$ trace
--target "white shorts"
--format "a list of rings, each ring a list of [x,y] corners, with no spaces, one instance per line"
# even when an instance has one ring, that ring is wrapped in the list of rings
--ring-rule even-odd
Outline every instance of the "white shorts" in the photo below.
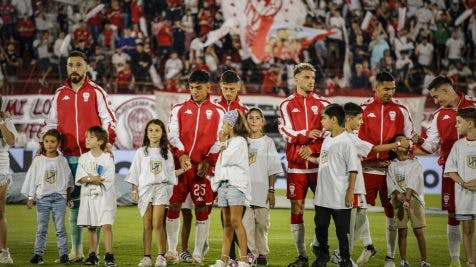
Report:
[[[186,200],[182,203],[181,208],[182,209],[194,209],[194,204],[192,199],[190,193],[188,193]]]
[[[154,187],[152,197],[150,201],[151,205],[163,205],[167,206],[169,205],[169,201],[172,193],[171,187],[167,184],[166,183],[162,183],[155,186]]]

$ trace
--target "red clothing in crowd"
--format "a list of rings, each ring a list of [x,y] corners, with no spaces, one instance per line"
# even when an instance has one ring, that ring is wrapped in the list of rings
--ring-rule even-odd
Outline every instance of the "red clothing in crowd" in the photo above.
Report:
[[[211,31],[213,26],[214,20],[214,18],[211,12],[206,12],[204,11],[199,13],[198,19],[200,27],[200,35],[205,34],[206,34]]]
[[[119,92],[124,93],[129,91],[130,90],[129,87],[131,81],[133,77],[133,74],[131,70],[129,69],[123,69],[117,73],[117,87]]]
[[[131,13],[131,19],[133,24],[139,24],[140,17],[142,16],[143,9],[143,5],[139,5],[138,1],[132,1],[130,5]]]
[[[112,46],[112,37],[114,34],[114,30],[111,28],[107,29],[104,29],[101,34],[104,38],[104,45],[109,48],[113,47]]]
[[[73,39],[76,43],[84,40],[88,45],[90,41],[92,36],[88,29],[80,27],[73,32]]]
[[[90,18],[86,21],[87,23],[88,24],[92,26],[98,26],[103,24],[103,19],[104,15],[101,10],[94,16]],[[87,12],[91,11],[94,7],[92,7],[88,9]]]
[[[4,3],[0,3],[0,16],[3,21],[3,24],[9,24],[13,23],[13,16],[16,10],[14,6],[12,4]]]
[[[120,30],[122,30],[123,26],[123,16],[124,14],[121,8],[113,9],[115,8],[110,8],[107,16],[109,20],[110,23],[114,25]]]
[[[27,18],[22,18],[17,24],[17,29],[20,36],[21,37],[28,38],[33,36],[35,29],[35,25],[33,21],[31,19]]]
[[[79,156],[89,150],[85,146],[85,138],[87,129],[96,125],[100,125],[108,131],[109,139],[109,143],[113,144],[115,140],[116,134],[115,129],[116,117],[109,100],[106,92],[98,85],[86,78],[84,83],[76,92],[72,89],[69,81],[66,81],[64,85],[56,90],[48,117],[45,121],[46,125],[42,130],[44,132],[52,128],[56,129],[62,133],[64,137],[61,148],[65,156]]]
[[[278,82],[279,82],[279,73],[276,72],[271,70],[267,70],[264,74],[263,81],[261,86],[262,92],[266,94],[270,94],[274,92],[274,87],[276,87]]]
[[[169,24],[170,25],[165,25],[160,29],[158,33],[157,44],[159,46],[172,46],[173,42],[172,36],[172,32],[173,30],[171,25]]]

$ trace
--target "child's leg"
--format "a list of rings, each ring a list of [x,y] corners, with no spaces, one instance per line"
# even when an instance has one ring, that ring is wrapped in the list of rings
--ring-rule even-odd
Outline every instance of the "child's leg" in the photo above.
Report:
[[[52,208],[49,196],[37,200],[37,229],[35,243],[34,253],[43,257],[46,245],[46,240],[48,229],[48,224],[49,220],[50,212]]]
[[[243,212],[243,206],[237,206],[239,205],[235,206],[230,206],[230,219],[232,227],[237,236],[240,254],[240,259],[242,262],[244,257],[245,258],[247,263],[247,238],[245,230],[243,226],[242,220]]]
[[[112,225],[110,224],[106,224],[102,226],[104,230],[103,229],[104,233],[105,251],[107,253],[111,253],[112,255],[112,244],[113,240],[112,233]]]
[[[316,228],[315,229],[315,235],[319,244],[319,256],[323,258],[318,257],[318,261],[321,260],[329,261],[328,236],[328,229],[330,221],[330,210],[326,208],[318,206],[315,206],[315,213],[314,220]]]
[[[417,240],[418,245],[422,261],[426,261],[427,259],[426,240],[424,234],[423,228],[414,228],[413,231]]]
[[[151,256],[151,250],[152,234],[153,214],[153,207],[149,202],[149,204],[145,213],[143,217],[143,240],[144,252],[144,256]]]
[[[358,208],[356,214],[355,224],[355,228],[353,244],[354,245],[356,244],[362,235],[363,231],[364,231],[367,218],[367,212],[366,214],[367,209],[365,208]]]
[[[182,250],[187,251],[188,251],[188,243],[190,235],[192,223],[192,217],[193,219],[192,210],[190,209],[186,209],[182,208],[181,211],[182,215],[182,219],[181,236]]]
[[[401,260],[406,260],[406,256],[407,240],[407,229],[405,228],[399,228],[398,231],[398,242],[400,254]]]
[[[265,208],[257,208],[255,211],[256,223],[256,227],[254,239],[255,239],[255,243],[258,255],[263,255],[265,256],[269,254],[268,237],[268,233],[270,226],[270,213],[269,209]],[[249,238],[254,238],[250,237],[246,236]]]
[[[351,210],[349,224],[349,237],[348,235],[349,243],[349,253],[352,254],[353,248],[354,244],[355,246],[354,238],[355,240],[356,230],[356,222],[357,212],[358,208],[354,208],[352,209]]]
[[[469,263],[473,263],[474,265],[473,249],[473,245],[474,225],[474,220],[468,220],[462,222],[463,226],[463,237],[465,249],[468,264]]]
[[[256,215],[255,212],[257,208],[250,207],[246,209],[246,210],[243,217],[243,224],[245,228],[247,239],[247,245],[251,253],[258,255],[257,245],[255,244],[260,241],[257,236],[257,229],[259,221],[258,220],[255,215]]]
[[[339,243],[339,248],[341,259],[344,261],[350,261],[350,257],[349,238],[348,239],[350,229],[350,225],[351,209],[343,209],[339,210],[331,210],[332,215],[336,228],[336,233]]]
[[[231,222],[230,208],[228,207],[223,207],[222,206],[221,211],[223,215],[223,239],[221,255],[221,260],[226,263],[228,263],[229,258],[228,254],[230,250],[231,243],[233,236],[234,231],[232,227]]]
[[[96,230],[97,227],[91,227],[89,228],[88,229],[89,247],[90,252],[93,252],[97,254],[97,245],[98,241],[97,237]]]
[[[68,254],[68,246],[67,235],[65,227],[65,219],[66,203],[66,199],[62,196],[58,194],[53,195],[55,196],[50,196],[53,198],[52,207],[52,211],[53,219],[56,231],[59,256],[66,255]]]
[[[163,255],[166,251],[166,237],[164,224],[165,210],[165,206],[163,205],[154,205],[153,208],[153,229],[155,230],[158,250],[158,254],[159,254]]]

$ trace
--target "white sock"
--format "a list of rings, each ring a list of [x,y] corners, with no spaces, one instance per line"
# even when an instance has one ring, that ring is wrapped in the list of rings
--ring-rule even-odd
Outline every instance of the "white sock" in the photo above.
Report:
[[[365,217],[365,221],[362,227],[361,237],[363,242],[364,246],[367,246],[373,244],[372,239],[370,233],[368,217],[366,215]]]
[[[395,257],[395,250],[396,246],[397,234],[398,232],[394,229],[393,224],[393,219],[391,218],[386,217],[386,230],[387,250],[387,256],[393,258]]]
[[[195,233],[195,243],[193,255],[195,256],[199,256],[202,258],[204,257],[203,253],[203,249],[206,241],[209,235],[210,222],[209,217],[207,220],[201,221],[196,220]]]
[[[77,257],[82,256],[84,256],[83,247],[83,246],[84,245],[80,244],[76,246],[75,245],[75,250],[74,250],[76,254]],[[99,244],[99,239],[98,242]]]
[[[169,251],[176,253],[177,253],[178,240],[180,225],[180,218],[173,219],[167,218],[166,221],[166,227],[167,239],[168,247]]]
[[[302,256],[307,257],[307,253],[305,243],[305,228],[303,223],[299,224],[291,224],[291,229],[292,233],[295,243],[298,255]]]
[[[451,259],[452,262],[456,262],[458,263],[461,261],[459,260],[460,254],[461,232],[459,226],[447,225],[448,246]]]

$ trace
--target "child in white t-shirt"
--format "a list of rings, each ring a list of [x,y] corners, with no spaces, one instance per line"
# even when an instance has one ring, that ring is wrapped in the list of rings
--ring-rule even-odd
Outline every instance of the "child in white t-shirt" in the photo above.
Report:
[[[353,206],[354,198],[354,190],[360,163],[349,133],[344,130],[345,116],[345,112],[341,105],[335,104],[331,104],[324,109],[322,117],[322,121],[323,129],[330,132],[330,135],[324,139],[321,149],[319,160],[318,179],[316,188],[316,192],[314,200],[315,210],[316,237],[319,245],[317,249],[317,258],[313,266],[325,266],[330,259],[328,241],[328,229],[331,215],[333,217],[336,228],[337,237],[339,242],[340,255],[341,259],[338,266],[348,267],[352,266],[349,250],[349,239],[351,210]]]
[[[466,108],[457,111],[456,123],[456,127],[459,134],[464,137],[455,142],[448,157],[445,167],[445,172],[449,177],[455,181],[455,197],[456,213],[455,218],[462,222],[463,230],[463,241],[466,253],[467,261],[467,266],[471,267],[475,266],[473,245],[474,225],[476,218],[476,127],[476,108]]]
[[[270,212],[269,208],[274,208],[275,202],[275,191],[274,186],[276,175],[283,171],[274,142],[274,141],[263,133],[263,128],[265,124],[265,119],[261,110],[257,108],[251,108],[247,114],[247,120],[250,131],[248,142],[251,188],[251,206],[245,210],[243,221],[246,230],[248,247],[250,251],[256,259],[256,264],[261,265],[267,265],[267,256],[269,252],[268,241],[268,233],[270,225]]]
[[[68,244],[65,223],[65,216],[67,203],[71,201],[71,192],[73,187],[71,170],[68,165],[66,158],[58,153],[58,148],[62,142],[61,134],[55,129],[51,129],[46,132],[43,137],[43,147],[44,155],[40,155],[35,157],[26,175],[21,191],[22,194],[28,197],[27,206],[30,210],[33,206],[33,202],[36,201],[37,207],[37,229],[35,242],[34,255],[29,262],[33,264],[42,264],[46,245],[46,238],[48,230],[49,219],[51,213],[55,225],[60,263],[66,264],[69,263],[68,254]]]
[[[388,197],[391,198],[391,202],[394,210],[394,228],[398,229],[398,241],[401,260],[400,267],[408,267],[409,265],[406,257],[407,243],[407,225],[410,220],[419,247],[421,258],[420,267],[429,267],[430,265],[427,260],[426,242],[423,229],[426,225],[424,203],[424,188],[423,169],[417,158],[411,158],[409,151],[396,150],[396,154],[392,153],[395,158],[388,167],[387,178]],[[398,142],[405,142],[406,136],[398,136],[393,139]]]
[[[97,265],[99,261],[97,254],[97,245],[98,239],[96,233],[96,228],[100,227],[104,229],[105,255],[105,265],[109,267],[115,266],[115,260],[112,251],[112,226],[116,213],[117,205],[114,187],[115,175],[115,166],[111,154],[105,152],[108,136],[107,131],[100,126],[93,126],[87,130],[85,144],[90,151],[81,155],[78,161],[78,166],[75,181],[77,185],[81,185],[80,205],[78,215],[77,226],[87,227],[89,236],[89,255],[84,264],[91,265]]]
[[[131,198],[134,202],[138,202],[138,206],[140,214],[143,219],[143,236],[144,256],[138,266],[143,267],[152,266],[151,253],[152,233],[155,229],[158,254],[155,266],[167,266],[167,261],[165,257],[166,245],[166,239],[164,221],[166,208],[169,204],[173,185],[177,184],[177,175],[180,175],[184,170],[175,170],[173,155],[169,149],[166,129],[164,124],[161,120],[153,119],[146,124],[143,142],[143,146],[137,150],[125,181],[131,184],[132,190]]]
[[[238,263],[238,267],[251,266],[248,264],[247,245],[247,236],[242,221],[244,207],[249,205],[251,198],[250,178],[249,173],[248,145],[246,138],[248,131],[243,118],[237,110],[233,110],[226,113],[223,118],[223,125],[218,138],[222,141],[221,151],[216,164],[215,171],[215,176],[212,181],[212,189],[218,193],[217,202],[222,211],[224,229],[221,256],[214,265],[209,265],[215,267],[224,267],[230,264],[229,253],[234,231],[235,232],[240,250],[240,257]]]

